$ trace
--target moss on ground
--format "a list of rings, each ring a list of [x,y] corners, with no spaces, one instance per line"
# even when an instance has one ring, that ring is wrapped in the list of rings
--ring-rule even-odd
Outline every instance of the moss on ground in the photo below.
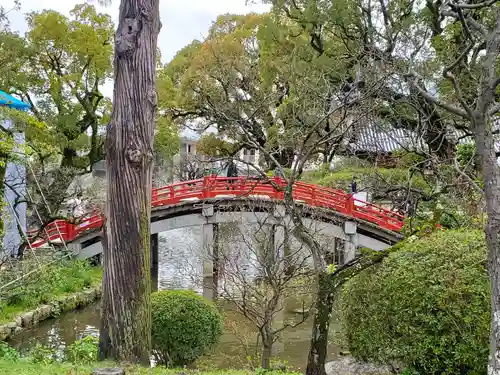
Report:
[[[101,283],[102,271],[101,267],[94,267],[83,261],[70,260],[72,261],[61,261],[45,267],[30,277],[21,281],[12,288],[4,292],[0,296],[0,324],[12,321],[19,315],[23,313],[31,310],[43,304],[49,304],[54,301],[63,296],[84,290],[88,288],[97,286]],[[27,263],[24,267],[30,267]]]
[[[0,360],[0,373],[3,375],[53,375],[87,375],[91,374],[93,369],[107,367],[118,367],[114,364],[99,363],[91,366],[83,366],[64,363],[50,364],[34,364],[22,361],[14,362]],[[200,375],[248,375],[255,374],[255,372],[240,370],[218,370],[202,372],[198,370],[186,370],[159,368],[126,367],[126,375],[177,375],[181,373],[189,375],[190,373]],[[286,373],[280,372],[268,372],[269,375],[277,374],[286,375]]]

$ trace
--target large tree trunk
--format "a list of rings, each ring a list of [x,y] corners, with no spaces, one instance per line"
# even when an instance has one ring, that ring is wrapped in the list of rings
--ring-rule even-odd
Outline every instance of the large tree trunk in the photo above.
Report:
[[[475,109],[472,114],[472,130],[475,137],[477,153],[481,162],[484,182],[484,188],[486,203],[486,209],[488,218],[485,230],[488,252],[491,292],[492,317],[490,345],[490,358],[488,368],[488,375],[500,375],[500,236],[500,171],[496,155],[493,122],[491,110],[495,103],[496,92],[499,80],[497,67],[500,48],[500,11],[497,7],[494,13],[496,18],[495,26],[486,39],[486,48],[482,66],[482,73],[479,94]]]
[[[325,366],[327,354],[328,340],[328,336],[331,314],[333,307],[333,287],[331,282],[332,276],[325,273],[318,273],[318,289],[313,322],[312,335],[306,371],[306,375],[326,375]]]
[[[105,237],[103,295],[102,331],[100,341],[101,357],[113,357],[118,360],[149,365],[151,346],[151,310],[150,297],[151,289],[150,266],[150,211],[151,205],[154,125],[157,100],[155,87],[157,38],[161,26],[159,16],[159,0],[121,0],[119,22],[115,43],[115,85],[112,118],[107,131],[107,219]]]
[[[490,360],[488,372],[489,375],[500,375],[500,238],[500,170],[497,163],[494,146],[494,140],[485,117],[480,115],[475,117],[475,134],[476,138],[477,152],[481,160],[485,189],[486,206],[488,217],[485,229],[486,239],[488,250],[489,268],[491,280],[491,288],[492,320],[490,346]]]

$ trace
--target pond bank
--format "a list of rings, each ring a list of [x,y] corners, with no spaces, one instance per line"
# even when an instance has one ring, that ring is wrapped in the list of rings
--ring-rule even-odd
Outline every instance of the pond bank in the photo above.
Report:
[[[0,341],[5,341],[11,338],[16,334],[25,329],[29,329],[35,327],[40,323],[48,319],[59,317],[60,314],[91,305],[101,297],[101,285],[95,287],[86,289],[81,291],[64,296],[58,297],[49,303],[41,305],[34,309],[17,315],[11,322],[0,325]]]
[[[350,356],[341,356],[336,360],[326,363],[325,370],[327,375],[390,375],[394,373],[390,367],[383,365],[379,365],[372,363],[361,362]],[[399,369],[394,369],[397,370],[399,374]]]

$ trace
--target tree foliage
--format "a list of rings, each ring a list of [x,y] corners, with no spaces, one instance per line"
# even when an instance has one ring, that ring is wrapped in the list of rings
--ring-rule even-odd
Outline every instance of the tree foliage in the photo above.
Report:
[[[286,167],[290,167],[296,154],[309,147],[307,152],[311,159],[322,153],[330,161],[335,149],[348,130],[347,113],[341,110],[343,101],[350,94],[340,93],[349,80],[354,81],[340,57],[344,51],[340,42],[336,46],[339,59],[335,64],[335,70],[325,58],[316,56],[300,30],[290,29],[271,14],[250,14],[245,16],[235,15],[225,15],[218,18],[203,41],[195,41],[181,50],[171,62],[167,64],[160,75],[160,84],[167,99],[161,100],[172,118],[184,126],[204,130],[211,126],[216,127],[219,138],[231,141],[234,145],[231,150],[233,154],[242,148],[265,148],[271,154],[264,158],[265,166],[270,169],[278,162]],[[301,34],[296,38],[292,34],[297,31]]]
[[[52,10],[33,12],[27,15],[28,29],[24,38],[6,29],[0,33],[0,56],[3,61],[1,70],[6,73],[0,75],[0,85],[29,103],[33,114],[38,122],[47,124],[43,131],[27,131],[27,137],[37,162],[46,173],[39,176],[51,210],[57,210],[60,203],[64,198],[68,187],[76,175],[88,172],[94,163],[103,158],[103,127],[109,120],[111,100],[104,98],[101,92],[102,85],[112,76],[112,52],[113,24],[109,16],[98,12],[91,4],[76,5],[68,17]],[[47,210],[40,207],[41,212],[47,214]]]
[[[155,140],[155,152],[161,157],[165,159],[169,159],[173,157],[179,150],[180,145],[179,132],[178,126],[168,117],[160,117],[156,123]]]
[[[427,148],[426,152],[433,153],[443,161],[454,154],[454,141],[447,136],[450,126],[464,129],[467,125],[460,119],[450,120],[440,107],[427,101],[425,96],[433,86],[439,85],[444,79],[434,74],[440,65],[429,46],[433,39],[446,32],[442,25],[443,19],[439,13],[439,2],[430,1],[423,4],[413,0],[394,2],[383,1],[375,3],[367,0],[347,0],[333,3],[310,0],[267,0],[263,2],[273,4],[273,12],[288,24],[299,29],[315,52],[324,59],[325,64],[337,63],[340,59],[337,54],[339,41],[343,47],[340,58],[351,71],[357,68],[362,72],[364,84],[370,88],[370,82],[385,79],[380,89],[369,93],[376,106],[374,110],[378,121],[394,127],[414,131],[422,138]],[[423,92],[409,88],[404,75],[412,68],[423,74],[421,81]]]
[[[191,363],[205,353],[219,341],[223,331],[223,319],[215,307],[192,291],[161,291],[152,294],[152,326],[153,354],[159,363],[170,366],[183,366]]]
[[[350,280],[344,290],[341,310],[346,339],[353,355],[359,359],[392,364],[400,363],[423,374],[486,374],[490,322],[489,301],[490,297],[484,236],[480,231],[437,231],[431,235],[415,241],[409,239],[379,265],[364,271]]]

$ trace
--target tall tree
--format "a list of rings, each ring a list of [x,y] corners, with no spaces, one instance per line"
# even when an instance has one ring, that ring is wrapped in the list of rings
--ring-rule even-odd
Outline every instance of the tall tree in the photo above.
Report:
[[[257,149],[266,161],[266,167],[276,168],[284,175],[284,168],[292,167],[284,186],[286,212],[293,219],[294,235],[311,251],[318,288],[307,374],[324,375],[330,316],[334,301],[332,288],[340,283],[334,280],[339,276],[327,272],[328,259],[327,253],[304,224],[300,210],[294,202],[293,191],[306,163],[321,153],[328,162],[347,138],[356,135],[373,111],[371,97],[385,85],[387,75],[364,72],[371,79],[363,85],[363,77],[359,69],[355,69],[356,57],[349,55],[349,48],[340,40],[331,41],[332,55],[324,56],[310,45],[308,34],[299,27],[288,28],[287,20],[278,14],[262,16],[222,16],[214,25],[207,40],[202,44],[195,42],[178,55],[178,70],[173,64],[166,67],[174,72],[170,76],[173,90],[181,97],[179,116],[208,116],[209,123],[216,123],[219,130],[234,137],[246,147]],[[263,170],[255,166],[262,175]],[[358,260],[347,267],[358,264]],[[364,95],[359,91],[363,87]],[[219,147],[222,152],[226,147]]]
[[[109,16],[98,12],[92,5],[82,4],[76,6],[70,13],[70,18],[51,10],[30,13],[27,17],[28,30],[24,38],[6,29],[0,32],[0,86],[13,93],[18,95],[31,105],[33,114],[39,121],[47,124],[45,131],[30,135],[45,139],[43,143],[52,145],[50,152],[44,147],[40,148],[33,147],[40,172],[37,177],[49,205],[38,204],[38,210],[44,221],[57,212],[61,204],[67,198],[66,191],[76,176],[90,172],[93,164],[103,158],[104,146],[102,134],[104,125],[109,120],[110,100],[101,95],[101,86],[111,77],[112,67],[111,61],[112,51],[111,43],[113,24]]]
[[[107,129],[106,154],[108,187],[107,192],[107,217],[105,237],[102,316],[100,343],[100,354],[102,358],[110,357],[121,360],[149,365],[151,346],[151,310],[150,297],[151,291],[150,268],[150,223],[152,184],[154,127],[157,103],[156,83],[157,39],[161,26],[159,11],[159,0],[122,0],[120,5],[119,22],[115,38],[115,82],[112,117]]]
[[[265,157],[263,161],[267,168],[276,168],[275,159],[287,169],[292,166],[297,149],[307,128],[317,121],[321,123],[310,136],[317,138],[329,134],[328,140],[310,154],[311,158],[323,153],[325,162],[330,162],[345,133],[344,128],[334,137],[330,132],[336,126],[329,113],[336,100],[335,87],[346,78],[344,74],[348,62],[340,58],[345,51],[340,39],[335,45],[337,52],[334,70],[326,58],[318,58],[316,51],[310,48],[306,37],[300,33],[294,36],[273,14],[225,15],[219,17],[210,30],[208,36],[203,42],[195,41],[183,49],[161,72],[160,81],[171,99],[165,103],[169,115],[176,121],[199,130],[204,130],[211,126],[217,127],[219,136],[231,139],[234,143],[233,154],[245,147],[256,148],[247,142],[244,133],[239,129],[241,124],[258,142],[259,146],[266,148],[274,158]]]
[[[438,3],[431,3],[428,9],[434,20],[434,37],[431,44],[436,54],[435,62],[444,79],[440,83],[440,97],[431,95],[421,85],[422,70],[410,70],[407,76],[408,81],[427,102],[437,106],[454,117],[467,123],[469,132],[473,135],[484,181],[484,193],[486,202],[487,222],[485,229],[488,252],[492,299],[491,303],[492,313],[490,356],[488,374],[495,375],[500,374],[500,189],[500,169],[498,163],[496,147],[500,106],[500,5],[498,1],[470,2],[446,2],[441,9]]]
[[[212,126],[217,128],[219,136],[226,137],[232,140],[236,146],[232,151],[234,154],[246,146],[241,133],[232,121],[244,122],[246,127],[259,140],[259,144],[273,147],[266,130],[275,125],[271,109],[284,96],[280,91],[273,92],[265,86],[260,73],[260,42],[258,36],[259,26],[266,16],[253,14],[245,15],[233,15],[227,14],[219,17],[209,31],[209,35],[203,42],[195,41],[180,51],[170,63],[166,65],[160,75],[161,87],[170,88],[163,93],[169,93],[170,102],[164,101],[167,112],[172,119],[180,124],[203,131]],[[283,165],[290,166],[293,160],[293,148],[280,149],[274,145],[277,159],[284,160]],[[243,113],[253,113],[251,117],[239,116]]]
[[[305,35],[311,48],[327,63],[336,63],[338,59],[336,40],[341,40],[343,47],[342,59],[351,70],[354,77],[356,67],[360,67],[364,74],[364,81],[376,80],[381,76],[387,76],[386,84],[377,91],[371,94],[373,99],[377,99],[377,122],[393,127],[406,129],[417,133],[427,145],[430,152],[442,160],[449,160],[454,154],[455,144],[448,136],[448,126],[466,128],[466,124],[451,121],[441,109],[433,103],[429,103],[418,91],[410,90],[395,76],[388,76],[395,67],[402,67],[415,60],[414,51],[424,49],[432,34],[432,25],[440,18],[430,17],[428,11],[414,0],[406,0],[399,2],[360,0],[345,0],[338,2],[318,2],[314,0],[262,0],[273,5],[273,13],[277,14],[277,19],[284,23],[296,35],[298,26],[301,35]],[[432,81],[425,81],[420,83],[427,92],[432,86]]]

